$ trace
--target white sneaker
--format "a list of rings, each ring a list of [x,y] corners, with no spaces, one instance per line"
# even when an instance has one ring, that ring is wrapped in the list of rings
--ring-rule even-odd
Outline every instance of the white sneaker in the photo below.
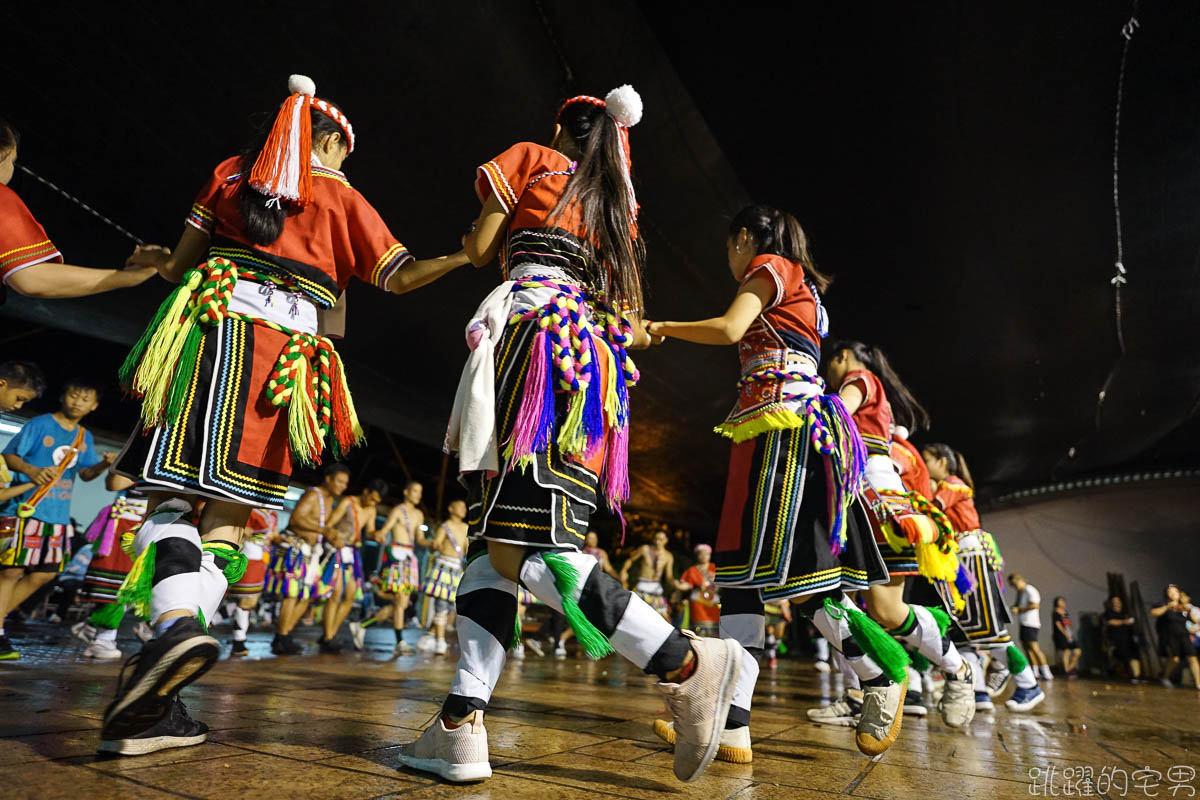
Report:
[[[524,644],[539,657],[544,657],[545,652],[541,644],[537,639],[531,637],[524,640]]]
[[[558,659],[565,659],[567,656],[567,651],[564,645],[560,643],[556,647],[554,651],[554,656]]]
[[[818,660],[814,663],[814,667],[818,673],[827,674],[831,672],[831,668],[829,662]]]
[[[412,646],[402,639],[396,645],[395,652],[399,655],[405,656],[412,655],[416,652]]]
[[[677,738],[675,747],[674,772],[679,781],[690,782],[700,777],[716,755],[732,699],[734,687],[741,668],[742,646],[732,639],[701,638],[689,631],[681,631],[689,639],[695,660],[692,675],[681,683],[658,682],[655,686],[664,696]]]
[[[97,632],[97,628],[85,621],[81,621],[71,626],[72,635],[78,639],[89,644],[95,641]]]
[[[809,720],[815,723],[854,727],[861,713],[861,704],[846,694],[844,694],[827,706],[807,709],[806,714]]]
[[[467,782],[484,780],[491,777],[492,772],[488,758],[487,734],[483,724],[483,711],[476,711],[457,728],[446,729],[440,712],[435,720],[416,741],[399,747],[398,761],[411,768],[435,774],[451,782]]]
[[[84,657],[100,660],[114,660],[123,658],[121,650],[109,642],[101,640],[95,640],[84,652]]]
[[[360,651],[364,648],[366,630],[360,622],[350,622],[348,625],[354,649]]]
[[[899,735],[903,718],[903,703],[907,690],[908,680],[907,675],[901,683],[891,683],[885,686],[872,686],[864,687],[863,692],[862,714],[856,727],[856,744],[862,753],[869,756],[877,756],[889,749]]]
[[[732,730],[726,729],[721,732],[720,741],[715,760],[743,764],[752,762],[752,748],[748,726],[743,726]],[[671,745],[675,744],[676,737],[673,723],[662,720],[655,720],[652,726],[653,732],[660,738]]]
[[[426,633],[419,638],[417,645],[418,652],[429,652],[434,650],[435,644],[435,637],[430,633]]]
[[[943,695],[938,704],[938,709],[945,724],[952,728],[961,728],[967,726],[972,720],[975,714],[974,667],[970,662],[964,661],[966,673],[962,678],[946,678]]]
[[[447,641],[444,639],[437,639],[434,648],[434,653],[438,655],[443,655],[447,653],[448,649]]]
[[[526,655],[525,650],[524,643],[519,643],[516,647],[511,650],[511,654],[514,659],[523,661]]]
[[[138,621],[134,627],[134,634],[143,642],[147,642],[154,638],[154,631],[145,621]]]

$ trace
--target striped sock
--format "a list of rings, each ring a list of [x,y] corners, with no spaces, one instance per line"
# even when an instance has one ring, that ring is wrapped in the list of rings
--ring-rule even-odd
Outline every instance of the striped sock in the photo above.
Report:
[[[874,662],[863,651],[852,637],[846,615],[839,619],[835,619],[829,616],[824,607],[824,600],[831,599],[846,609],[854,607],[849,597],[841,589],[807,596],[798,607],[811,619],[818,630],[845,658],[859,679],[860,683],[865,686],[888,685],[891,681]]]
[[[908,618],[905,623],[889,632],[897,639],[927,658],[932,664],[942,670],[947,677],[954,678],[962,668],[962,658],[948,637],[942,634],[935,618],[928,608],[918,605],[910,605]]]

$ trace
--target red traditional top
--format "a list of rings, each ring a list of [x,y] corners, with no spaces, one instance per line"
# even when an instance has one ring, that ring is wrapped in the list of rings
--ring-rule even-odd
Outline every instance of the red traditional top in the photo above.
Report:
[[[878,377],[868,370],[856,370],[848,373],[839,389],[849,385],[856,385],[863,394],[863,401],[853,415],[853,419],[860,432],[869,455],[890,455],[893,419],[890,405],[882,384]]]
[[[316,165],[312,166],[314,201],[301,210],[290,210],[278,239],[267,245],[252,245],[244,232],[237,196],[242,180],[238,156],[222,161],[197,196],[186,223],[213,237],[210,255],[223,257],[249,268],[284,274],[319,307],[330,308],[353,276],[386,290],[387,282],[394,273],[413,258],[405,247],[393,236],[375,209],[352,187],[342,172]]]
[[[800,336],[811,345],[811,349],[803,342],[790,342],[791,348],[815,353],[818,361],[821,337],[818,331],[817,300],[806,280],[806,276],[802,265],[772,254],[764,254],[754,258],[744,274],[741,282],[743,286],[757,275],[769,277],[774,287],[774,292],[758,320],[751,328],[750,333],[763,321],[786,339],[790,338],[788,334]]]
[[[510,215],[506,245],[501,255],[501,265],[505,273],[515,265],[536,264],[562,269],[582,280],[591,250],[586,247],[578,213],[574,205],[568,206],[558,218],[551,217],[578,164],[552,148],[528,142],[514,145],[477,169],[475,189],[482,203],[493,194]]]
[[[893,436],[890,451],[892,460],[896,465],[903,483],[907,489],[929,499],[932,491],[930,475],[920,451],[908,440],[898,436]]]
[[[37,221],[19,196],[7,186],[0,184],[0,229],[0,286],[6,285],[11,276],[22,269],[47,261],[62,262],[62,255],[50,240],[44,229]],[[2,300],[4,290],[0,287],[0,300]]]
[[[943,510],[956,531],[960,533],[978,530],[981,528],[980,518],[973,502],[974,491],[957,476],[951,475],[938,483],[934,500]]]

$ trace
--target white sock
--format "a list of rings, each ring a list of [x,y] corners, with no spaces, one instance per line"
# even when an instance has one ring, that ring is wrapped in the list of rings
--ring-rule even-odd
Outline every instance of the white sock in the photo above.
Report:
[[[846,690],[861,690],[861,683],[857,674],[851,667],[849,662],[840,651],[834,650],[833,657],[839,671],[843,677],[843,684]]]
[[[739,642],[744,648],[739,676],[735,685],[730,714],[734,715],[743,725],[748,723],[754,689],[756,684],[760,669],[756,653],[761,654],[764,646],[765,619],[763,614],[743,613],[721,615],[719,623],[719,638],[732,638]]]
[[[818,637],[815,641],[816,656],[818,660],[828,662],[830,659],[830,650],[828,641],[822,637]]]
[[[117,629],[98,629],[95,637],[95,641],[102,641],[111,644],[115,644],[117,637]]]
[[[962,667],[962,659],[959,652],[949,640],[941,634],[937,622],[928,608],[918,605],[910,605],[916,625],[907,635],[895,637],[900,641],[919,652],[949,677],[957,676]]]
[[[235,627],[233,633],[233,641],[246,641],[250,618],[250,610],[239,607],[234,612]]]

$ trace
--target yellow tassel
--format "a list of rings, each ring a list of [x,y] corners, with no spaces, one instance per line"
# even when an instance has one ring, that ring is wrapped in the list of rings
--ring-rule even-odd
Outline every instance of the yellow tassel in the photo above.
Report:
[[[176,361],[188,331],[194,322],[194,313],[183,316],[201,279],[200,271],[194,270],[189,276],[186,286],[188,290],[177,293],[160,326],[149,342],[134,377],[132,385],[134,390],[143,396],[142,419],[145,426],[152,427],[160,423]]]
[[[581,454],[586,450],[587,440],[583,427],[583,410],[586,403],[585,391],[581,389],[578,393],[574,394],[569,401],[567,415],[559,431],[558,445],[561,453],[566,454]]]
[[[902,553],[909,546],[908,539],[896,535],[894,530],[895,526],[894,523],[889,521],[882,524],[881,527],[886,541],[890,548],[896,553]]]
[[[140,529],[140,524],[131,529],[121,534],[120,547],[125,554],[133,558],[134,543],[137,533]]]
[[[804,427],[804,419],[790,410],[781,406],[745,422],[735,423],[726,422],[714,428],[714,432],[730,438],[736,443],[740,443],[772,430],[790,430]]]
[[[956,549],[952,547],[950,553],[945,553],[934,544],[920,543],[914,546],[918,565],[918,569],[921,575],[931,580],[941,580],[953,585],[958,569],[958,561]]]
[[[316,446],[313,433],[317,426],[317,415],[307,389],[310,380],[308,372],[308,360],[302,357],[296,360],[293,389],[288,406],[289,439],[293,455],[303,464],[310,465],[315,464],[315,458],[320,452],[320,448]]]

